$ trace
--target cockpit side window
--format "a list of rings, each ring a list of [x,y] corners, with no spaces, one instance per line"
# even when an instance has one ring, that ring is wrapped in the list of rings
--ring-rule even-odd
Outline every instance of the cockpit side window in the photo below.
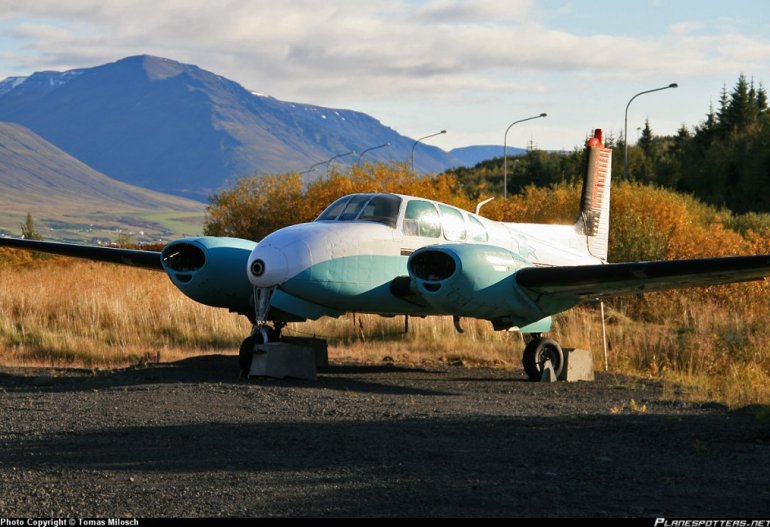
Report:
[[[347,195],[337,200],[327,207],[315,221],[332,221],[336,220],[339,215],[345,207],[346,203],[350,200],[351,196]]]
[[[468,217],[468,232],[469,236],[472,241],[481,242],[488,242],[488,235],[486,230],[480,220],[473,216],[469,214]]]
[[[338,217],[337,221],[351,221],[355,219],[361,211],[366,203],[371,197],[371,195],[365,194],[357,194],[359,195],[354,195],[346,205]]]
[[[443,229],[445,238],[449,241],[461,241],[466,239],[467,234],[463,214],[457,209],[444,205],[439,205],[441,213],[441,222]]]
[[[382,223],[391,227],[395,227],[397,222],[401,201],[400,197],[393,195],[375,195],[365,206],[358,218],[358,220]]]
[[[438,238],[441,233],[441,224],[438,212],[433,204],[429,202],[420,200],[412,200],[408,202],[404,217],[403,228],[404,235],[415,236],[420,236],[434,238]]]

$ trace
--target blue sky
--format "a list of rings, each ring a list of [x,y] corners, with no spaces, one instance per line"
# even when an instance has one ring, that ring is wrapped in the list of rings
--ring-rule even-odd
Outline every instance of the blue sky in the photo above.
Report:
[[[362,2],[358,0],[285,0],[281,2],[258,0],[37,0],[24,5],[16,0],[0,0],[0,78],[48,69],[59,70],[97,65],[131,55],[147,53],[198,65],[243,84],[247,88],[285,100],[365,111],[407,136],[418,137],[446,128],[448,133],[428,141],[445,149],[476,144],[500,144],[510,122],[547,111],[549,117],[515,125],[509,133],[508,144],[524,147],[530,141],[542,149],[569,149],[580,144],[592,128],[600,127],[617,136],[622,130],[625,106],[633,94],[677,82],[681,87],[638,97],[629,109],[629,137],[635,141],[637,128],[648,118],[655,133],[673,133],[682,123],[691,127],[702,121],[710,102],[716,102],[725,83],[730,90],[741,72],[758,83],[770,84],[770,3],[758,0],[704,1],[685,0],[593,1],[546,0],[399,0]]]

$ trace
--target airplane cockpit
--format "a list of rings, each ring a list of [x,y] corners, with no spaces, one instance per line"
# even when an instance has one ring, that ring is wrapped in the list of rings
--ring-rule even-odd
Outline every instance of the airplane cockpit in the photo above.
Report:
[[[401,229],[404,235],[428,238],[443,238],[449,241],[462,241],[485,242],[489,240],[485,226],[476,216],[451,206],[422,199],[392,194],[363,193],[347,195],[335,201],[323,211],[315,221],[365,221],[381,223],[392,228],[397,227],[402,207],[405,207]]]
[[[353,194],[340,198],[327,207],[315,221],[367,221],[381,223],[395,229],[397,224],[402,198],[393,194]]]

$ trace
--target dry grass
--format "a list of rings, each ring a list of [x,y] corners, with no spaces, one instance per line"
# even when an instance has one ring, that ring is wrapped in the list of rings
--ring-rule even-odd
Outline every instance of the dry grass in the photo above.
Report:
[[[22,269],[0,267],[0,348],[3,363],[50,365],[105,366],[121,366],[154,359],[172,360],[185,355],[236,349],[249,325],[233,315],[197,304],[183,296],[162,273],[94,263],[49,260],[43,264],[37,263]]]
[[[519,366],[523,338],[517,333],[492,332],[490,323],[476,320],[462,320],[463,334],[455,332],[451,317],[409,318],[409,332],[405,333],[404,316],[386,318],[374,315],[348,314],[337,320],[327,319],[306,323],[289,325],[285,332],[290,335],[323,337],[329,341],[330,355],[339,360],[368,363],[395,362],[401,364],[418,364],[445,363],[507,368]]]
[[[184,297],[162,273],[96,263],[51,259],[25,261],[23,266],[0,266],[0,364],[11,365],[117,367],[158,360],[169,361],[192,355],[211,353],[235,353],[250,327],[245,318],[198,304]],[[662,379],[668,384],[670,393],[703,399],[716,399],[732,406],[770,402],[770,328],[765,323],[764,310],[727,310],[706,301],[687,304],[681,315],[660,323],[634,321],[621,310],[607,308],[610,371]],[[287,335],[314,335],[328,339],[332,359],[368,363],[394,362],[401,364],[447,363],[519,369],[523,341],[519,333],[493,332],[489,323],[463,319],[464,334],[456,334],[450,317],[409,318],[409,333],[404,335],[404,317],[386,318],[361,314],[287,326]],[[552,336],[567,346],[592,349],[597,369],[603,369],[601,325],[598,306],[587,305],[557,316]]]

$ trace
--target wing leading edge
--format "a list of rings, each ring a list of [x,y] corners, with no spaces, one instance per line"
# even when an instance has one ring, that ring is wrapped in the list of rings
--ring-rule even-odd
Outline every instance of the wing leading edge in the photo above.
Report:
[[[54,242],[0,237],[0,247],[10,247],[61,255],[119,264],[155,270],[163,270],[160,252],[80,245],[60,242]]]
[[[770,275],[770,255],[756,255],[682,260],[621,263],[598,265],[554,267],[532,267],[519,270],[516,274],[517,283],[522,287],[538,295],[573,298],[586,301],[601,297],[624,294],[641,293],[689,287],[706,286],[746,281],[759,280]]]

